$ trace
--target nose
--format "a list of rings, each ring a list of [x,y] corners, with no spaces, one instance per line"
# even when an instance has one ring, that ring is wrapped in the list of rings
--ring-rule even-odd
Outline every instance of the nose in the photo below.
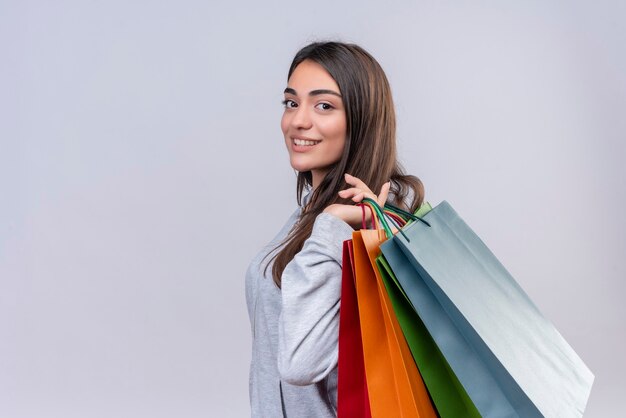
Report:
[[[292,127],[299,129],[309,129],[312,125],[312,121],[310,116],[309,111],[305,106],[298,106],[294,111],[292,115],[291,123]]]

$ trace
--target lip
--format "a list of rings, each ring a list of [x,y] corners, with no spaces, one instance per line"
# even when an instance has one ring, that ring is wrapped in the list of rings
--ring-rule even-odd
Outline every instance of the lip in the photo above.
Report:
[[[322,142],[322,140],[318,140],[310,138],[304,137],[299,137],[290,137],[291,147],[294,152],[301,153],[309,152],[310,151]],[[294,141],[295,139],[311,141],[317,142],[317,144],[311,146],[309,145],[296,145]]]

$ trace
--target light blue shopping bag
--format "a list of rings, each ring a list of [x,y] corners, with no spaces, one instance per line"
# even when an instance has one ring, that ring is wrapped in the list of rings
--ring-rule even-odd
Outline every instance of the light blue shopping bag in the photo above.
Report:
[[[493,254],[447,202],[442,202],[423,217],[428,223],[417,222],[409,225],[381,246],[382,252],[415,309],[459,380],[483,417],[581,417],[591,390],[593,375],[555,328],[541,313]]]

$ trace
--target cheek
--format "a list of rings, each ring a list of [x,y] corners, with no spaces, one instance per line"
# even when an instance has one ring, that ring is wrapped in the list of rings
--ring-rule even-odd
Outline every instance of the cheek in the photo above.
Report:
[[[319,125],[320,129],[323,133],[326,138],[335,140],[341,140],[345,139],[346,135],[346,124],[344,118],[337,118],[335,119],[327,120],[322,124]]]
[[[283,113],[283,115],[281,119],[281,129],[283,133],[283,135],[286,135],[288,130],[289,124],[289,118],[287,114],[285,113]]]
[[[333,147],[338,147],[342,148],[345,141],[346,133],[346,125],[345,118],[340,117],[330,120],[326,120],[323,125],[320,125],[320,131],[322,131],[326,139],[333,141]]]

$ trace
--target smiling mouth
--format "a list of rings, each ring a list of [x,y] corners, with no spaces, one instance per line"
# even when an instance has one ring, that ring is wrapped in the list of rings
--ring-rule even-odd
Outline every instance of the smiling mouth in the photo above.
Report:
[[[320,140],[306,140],[293,138],[292,141],[294,145],[301,146],[312,146],[316,145],[322,141]]]

